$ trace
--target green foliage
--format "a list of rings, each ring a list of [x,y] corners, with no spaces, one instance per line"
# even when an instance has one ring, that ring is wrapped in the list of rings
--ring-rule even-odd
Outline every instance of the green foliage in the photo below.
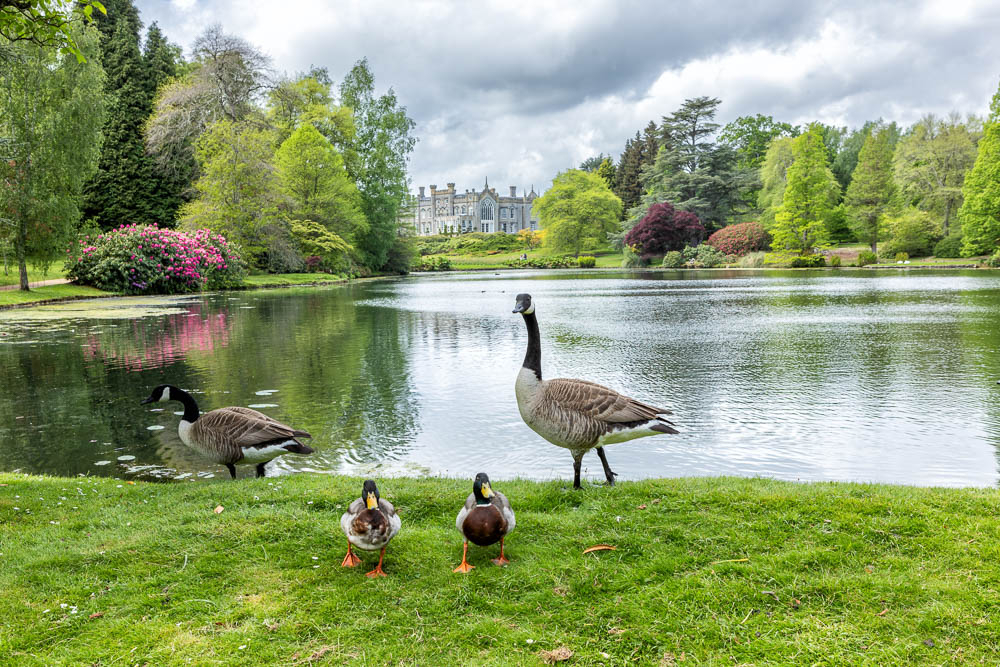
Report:
[[[624,246],[622,251],[623,257],[621,264],[622,268],[637,268],[642,266],[642,259],[639,253],[628,246]]]
[[[616,172],[615,167],[610,158],[605,158],[601,163],[596,170],[596,173],[604,179],[609,188],[612,188],[616,178]]]
[[[939,229],[929,213],[911,207],[898,214],[887,219],[886,224],[888,239],[883,245],[883,254],[890,257],[901,252],[913,256],[925,256],[930,254],[934,241],[939,235]]]
[[[592,268],[596,266],[596,258],[592,256],[581,256],[577,259],[579,268]]]
[[[552,187],[541,197],[535,200],[534,209],[538,214],[541,226],[545,233],[545,245],[558,252],[572,252],[578,256],[587,237],[595,237],[600,240],[606,239],[608,233],[616,229],[621,211],[621,202],[599,175],[571,169],[557,175],[553,181]]]
[[[757,205],[761,212],[760,221],[768,231],[774,227],[775,215],[782,205],[787,179],[787,171],[794,161],[793,148],[793,137],[780,137],[772,140],[768,147],[760,168],[761,189],[757,197]]]
[[[682,106],[670,116],[664,117],[661,129],[664,145],[652,166],[642,172],[644,192],[640,204],[629,211],[630,220],[634,226],[644,217],[650,206],[666,201],[672,202],[677,209],[694,213],[708,230],[719,228],[747,209],[742,197],[747,190],[756,186],[756,176],[752,171],[740,167],[737,151],[729,143],[718,143],[710,139],[719,126],[713,121],[720,99],[700,97],[686,100]]]
[[[419,271],[448,271],[452,269],[452,263],[448,258],[440,256],[428,256],[420,259],[415,268]]]
[[[397,236],[399,212],[408,195],[406,166],[417,139],[410,135],[416,123],[406,115],[406,108],[398,104],[395,92],[390,88],[383,96],[375,97],[374,79],[366,58],[356,63],[341,84],[339,91],[342,104],[352,110],[355,133],[351,143],[353,149],[347,160],[347,168],[361,193],[362,209],[370,227],[355,240],[364,265],[376,271],[384,266]]]
[[[856,266],[861,267],[878,263],[878,259],[876,254],[869,250],[861,250],[856,261]]]
[[[309,73],[301,75],[295,79],[281,81],[268,93],[267,108],[268,121],[275,127],[277,143],[282,143],[299,127],[309,124],[316,128],[340,154],[349,154],[354,148],[353,143],[355,135],[353,114],[350,108],[334,104],[331,92],[331,81],[325,68],[312,68]]]
[[[833,254],[829,258],[829,263],[831,267],[840,267],[842,263],[842,259],[840,255]]]
[[[29,255],[43,262],[52,261],[66,246],[80,217],[78,205],[84,182],[93,173],[99,156],[104,109],[103,78],[98,47],[98,30],[90,27],[72,32],[74,42],[87,61],[68,55],[58,59],[52,50],[25,42],[11,46],[11,55],[0,69],[0,219],[5,219],[6,237],[11,238],[21,276],[21,288],[28,290],[26,260]]]
[[[736,265],[742,268],[760,268],[764,266],[767,253],[763,252],[753,252],[739,258]]]
[[[665,268],[678,268],[684,265],[685,260],[681,251],[669,251],[664,255],[661,266]]]
[[[343,272],[348,269],[346,256],[351,246],[335,233],[329,230],[326,226],[310,220],[291,220],[290,229],[292,235],[298,243],[302,254],[307,257],[311,256],[320,258],[319,268],[331,272]]]
[[[986,261],[988,265],[993,268],[1000,268],[1000,248]]]
[[[529,250],[537,245],[529,229],[529,234],[516,234],[471,232],[457,236],[439,235],[418,237],[415,243],[416,249],[420,255],[442,254],[458,254],[465,255],[488,254],[497,254],[519,250]]]
[[[859,160],[860,153],[867,138],[875,131],[879,130],[887,132],[887,140],[890,152],[895,148],[900,136],[900,131],[895,122],[887,123],[880,119],[876,121],[868,121],[860,128],[847,135],[846,128],[841,128],[841,141],[833,155],[831,162],[831,168],[843,191],[846,191],[852,179]]]
[[[686,265],[695,268],[713,268],[719,265],[727,262],[728,258],[726,254],[707,244],[702,244],[695,247],[689,246],[682,251],[682,255]]]
[[[890,131],[886,128],[873,126],[865,140],[859,154],[858,160],[845,196],[848,223],[858,240],[870,245],[873,252],[877,252],[877,244],[883,230],[885,217],[889,211],[896,193],[896,187],[892,170],[893,150],[890,140]]]
[[[828,237],[831,243],[852,243],[858,241],[848,223],[847,209],[844,203],[842,202],[831,209],[824,222],[827,231]]]
[[[975,162],[977,142],[982,131],[981,122],[973,116],[963,123],[955,114],[943,119],[928,115],[915,124],[908,134],[901,139],[896,148],[894,162],[895,176],[903,196],[907,202],[942,218],[942,230],[945,235],[949,235],[951,222],[962,202],[962,188],[966,174]]]
[[[909,255],[905,252],[897,252],[894,256],[895,261],[900,262],[900,261],[904,262],[909,260]]]
[[[598,171],[602,163],[606,160],[610,160],[610,156],[604,156],[603,152],[596,156],[592,156],[586,159],[580,164],[579,169],[589,173]]]
[[[74,29],[74,23],[82,17],[88,25],[95,17],[106,13],[105,7],[97,0],[77,0],[74,4],[50,0],[10,0],[0,4],[0,35],[12,44],[22,43],[26,46],[35,46],[64,55],[72,55],[81,63],[93,54],[88,51],[88,45],[78,43],[79,35]]]
[[[964,200],[959,210],[958,216],[962,226],[963,242],[962,255],[967,256],[991,253],[1000,245],[1000,119],[995,118],[1000,107],[1000,89],[991,103],[992,114],[990,120],[984,127],[983,135],[979,143],[975,163],[965,178],[962,190]]]
[[[275,153],[274,163],[279,191],[286,197],[291,217],[319,222],[336,236],[355,242],[368,231],[368,225],[362,212],[360,194],[345,169],[343,158],[323,135],[309,123],[303,123],[284,141]]]
[[[93,286],[102,290],[126,294],[170,294],[207,289],[220,289],[239,285],[245,273],[240,257],[222,236],[203,228],[189,234],[152,226],[125,225],[93,238],[85,236],[67,250],[67,277],[80,284]]]
[[[800,255],[793,258],[790,265],[794,268],[809,268],[822,267],[826,265],[826,260],[824,256],[819,254],[811,254],[807,255]]]
[[[739,166],[755,170],[762,166],[767,151],[773,140],[779,137],[787,137],[792,138],[800,134],[799,126],[793,126],[787,123],[774,121],[773,117],[757,114],[753,116],[742,116],[727,124],[719,134],[719,140],[731,145],[736,149],[739,156]]]
[[[197,141],[197,155],[202,174],[195,185],[199,197],[181,208],[181,223],[187,229],[208,228],[225,236],[239,246],[245,260],[253,266],[278,268],[280,272],[298,268],[302,258],[295,260],[296,251],[284,218],[279,214],[277,188],[270,162],[272,157],[270,139],[266,131],[244,124],[222,121],[211,126]]]
[[[953,234],[940,240],[933,248],[933,256],[941,258],[957,258],[962,257],[961,248],[962,250],[962,237],[957,234]]]
[[[531,257],[525,260],[517,259],[505,260],[504,265],[517,268],[570,268],[578,266],[578,259],[570,256],[552,256]]]
[[[787,169],[787,180],[782,205],[775,217],[775,224],[771,231],[773,237],[772,250],[784,254],[811,254],[815,248],[825,245],[828,239],[826,220],[834,209],[839,193],[839,187],[832,173],[827,165],[825,151],[819,126],[813,123],[807,132],[792,140],[793,164]]]

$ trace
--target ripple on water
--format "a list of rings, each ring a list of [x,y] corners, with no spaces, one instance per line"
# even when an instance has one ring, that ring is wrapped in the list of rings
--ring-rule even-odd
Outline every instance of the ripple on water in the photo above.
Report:
[[[152,425],[145,428],[148,428],[146,429],[152,431],[161,430],[165,429],[165,426],[161,425]]]

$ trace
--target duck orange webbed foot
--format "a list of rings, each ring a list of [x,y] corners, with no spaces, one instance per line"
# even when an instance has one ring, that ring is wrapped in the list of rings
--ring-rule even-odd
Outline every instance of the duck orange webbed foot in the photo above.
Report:
[[[371,578],[383,577],[387,576],[387,575],[382,568],[383,560],[384,558],[385,548],[383,547],[380,552],[379,562],[375,568],[371,572],[366,573],[366,577]]]
[[[506,558],[502,556],[491,560],[495,565],[499,566],[503,566],[507,565],[510,561]]]
[[[476,567],[468,563],[467,558],[468,542],[466,541],[463,547],[463,559],[461,564],[452,571],[455,573],[467,573]]]
[[[348,551],[344,558],[342,562],[342,567],[355,567],[361,563],[361,559],[354,554],[353,553],[349,544]]]

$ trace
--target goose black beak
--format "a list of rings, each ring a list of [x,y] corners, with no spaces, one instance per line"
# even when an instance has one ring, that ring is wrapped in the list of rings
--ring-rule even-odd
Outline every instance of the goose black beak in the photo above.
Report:
[[[139,405],[143,405],[148,404],[154,402],[152,397],[147,397],[147,398],[141,401]]]
[[[525,306],[522,302],[518,302],[515,307],[512,311],[512,313],[521,313],[525,310]]]

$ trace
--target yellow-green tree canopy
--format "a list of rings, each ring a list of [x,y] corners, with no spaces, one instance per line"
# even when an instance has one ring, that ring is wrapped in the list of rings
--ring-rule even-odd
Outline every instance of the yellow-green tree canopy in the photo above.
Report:
[[[893,176],[893,149],[890,143],[890,133],[885,127],[875,127],[865,138],[845,196],[849,226],[860,241],[868,243],[873,252],[877,253],[877,244],[881,234],[884,230],[884,220],[892,205],[896,190],[896,186]]]
[[[544,244],[556,251],[572,252],[577,256],[588,238],[603,242],[609,232],[617,231],[623,203],[610,189],[606,181],[597,174],[571,169],[557,175],[548,191],[534,202],[534,209],[538,215],[542,229],[546,232]]]

